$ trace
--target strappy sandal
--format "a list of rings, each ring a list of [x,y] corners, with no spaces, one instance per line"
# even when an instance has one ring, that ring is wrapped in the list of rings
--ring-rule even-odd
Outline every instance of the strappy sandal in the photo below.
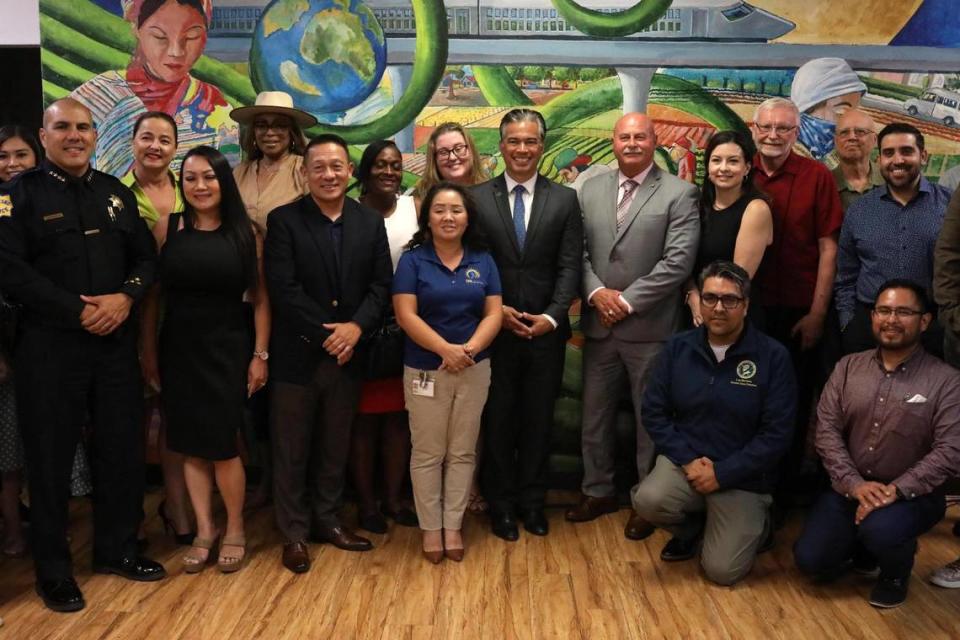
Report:
[[[217,565],[222,573],[230,573],[238,571],[242,566],[246,556],[245,545],[246,547],[245,536],[242,534],[234,536],[225,536],[222,541],[220,548],[220,554]],[[225,547],[238,547],[243,551],[238,555],[227,555],[225,552]]]
[[[195,537],[191,545],[191,550],[199,549],[207,551],[206,555],[201,558],[196,555],[186,554],[183,558],[184,570],[186,573],[193,574],[201,572],[210,561],[213,556],[213,549],[217,546],[217,542],[219,538],[219,534],[210,539]]]

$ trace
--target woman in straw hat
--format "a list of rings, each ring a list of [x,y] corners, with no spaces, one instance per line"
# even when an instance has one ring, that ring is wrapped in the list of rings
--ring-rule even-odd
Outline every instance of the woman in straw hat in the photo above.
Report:
[[[237,108],[231,112],[231,117],[244,126],[241,144],[246,159],[233,171],[249,216],[262,230],[266,230],[266,218],[274,208],[293,201],[307,192],[307,185],[301,171],[303,151],[306,145],[303,129],[313,126],[318,121],[311,115],[293,107],[292,97],[284,92],[269,91],[258,94],[255,105]]]

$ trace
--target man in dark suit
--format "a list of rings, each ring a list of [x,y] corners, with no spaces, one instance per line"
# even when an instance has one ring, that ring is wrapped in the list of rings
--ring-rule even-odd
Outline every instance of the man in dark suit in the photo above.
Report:
[[[306,149],[303,171],[311,193],[270,213],[265,248],[265,271],[273,312],[271,374],[273,379],[271,425],[274,472],[274,494],[278,525],[284,536],[283,565],[297,574],[309,570],[310,562],[305,541],[313,525],[312,539],[331,543],[344,550],[361,551],[373,548],[370,542],[341,526],[336,511],[342,494],[351,427],[359,399],[360,375],[354,368],[353,356],[361,335],[378,326],[388,302],[392,276],[392,265],[382,216],[344,196],[353,169],[344,140],[337,136],[324,134],[313,139]],[[307,497],[308,472],[310,476],[309,505]]]
[[[492,347],[492,378],[483,421],[484,452],[483,467],[484,492],[491,505],[492,531],[504,540],[518,540],[518,528],[513,514],[518,507],[527,532],[546,536],[549,527],[543,511],[547,457],[555,403],[561,384],[566,341],[570,335],[568,309],[578,293],[582,255],[582,220],[575,191],[552,182],[537,173],[538,163],[543,153],[546,128],[542,115],[530,109],[513,109],[504,116],[500,125],[500,148],[507,168],[503,174],[472,189],[478,207],[479,219],[491,245],[503,285],[503,329]]]

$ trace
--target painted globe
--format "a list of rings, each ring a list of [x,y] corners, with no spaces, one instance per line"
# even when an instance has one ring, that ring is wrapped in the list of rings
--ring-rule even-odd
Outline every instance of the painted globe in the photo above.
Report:
[[[372,11],[358,0],[274,0],[265,9],[254,33],[250,56],[250,75],[256,91],[275,90],[290,93],[297,107],[313,113],[326,113],[345,110],[362,102],[376,89],[386,67],[386,45],[383,32]]]

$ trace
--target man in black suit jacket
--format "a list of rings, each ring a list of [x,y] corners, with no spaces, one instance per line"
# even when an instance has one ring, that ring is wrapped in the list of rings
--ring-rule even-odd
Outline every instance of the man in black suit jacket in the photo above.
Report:
[[[505,115],[500,124],[500,148],[507,168],[503,174],[474,188],[481,223],[490,243],[503,285],[503,328],[491,351],[492,378],[483,420],[484,456],[482,465],[484,493],[491,505],[492,532],[505,540],[516,540],[519,534],[513,514],[518,507],[527,532],[545,536],[549,528],[543,512],[548,452],[555,402],[561,384],[566,342],[570,335],[568,309],[578,294],[582,267],[582,218],[575,190],[554,183],[537,173],[538,163],[544,151],[545,122],[537,111],[516,108]]]
[[[353,172],[345,142],[334,134],[316,137],[306,148],[303,171],[311,193],[270,213],[264,252],[265,272],[273,312],[271,374],[273,379],[271,425],[274,472],[274,494],[278,525],[285,538],[282,564],[296,573],[308,571],[310,562],[305,541],[314,525],[313,539],[334,544],[341,549],[359,551],[371,549],[371,543],[341,526],[336,511],[342,494],[352,421],[358,404],[361,380],[352,360],[360,337],[378,326],[388,303],[392,278],[392,265],[382,216],[345,196],[347,184]],[[312,477],[307,504],[307,473]]]

